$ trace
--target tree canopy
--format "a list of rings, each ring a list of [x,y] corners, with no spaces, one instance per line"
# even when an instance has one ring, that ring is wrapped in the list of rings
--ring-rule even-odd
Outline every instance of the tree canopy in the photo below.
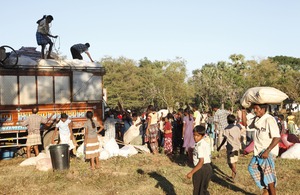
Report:
[[[101,62],[106,69],[106,74],[104,77],[104,87],[107,88],[108,96],[108,104],[114,108],[120,101],[125,108],[130,108],[141,109],[147,107],[147,105],[152,104],[159,108],[176,109],[182,105],[191,104],[196,104],[203,110],[209,110],[211,105],[219,101],[229,108],[235,106],[245,91],[250,87],[263,86],[267,86],[274,87],[284,92],[293,100],[300,102],[300,59],[286,56],[277,56],[264,59],[260,61],[250,60],[246,61],[242,54],[233,54],[229,56],[229,61],[220,61],[215,63],[205,64],[200,68],[193,70],[191,78],[187,76],[186,61],[181,58],[165,61],[152,61],[145,57],[137,62],[133,60],[122,57],[115,59],[108,57],[104,58]]]

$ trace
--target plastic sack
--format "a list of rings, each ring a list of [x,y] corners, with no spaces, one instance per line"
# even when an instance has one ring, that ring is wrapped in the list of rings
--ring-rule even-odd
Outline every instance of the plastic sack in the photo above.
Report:
[[[99,159],[102,160],[106,160],[110,158],[110,154],[107,150],[103,150],[99,152],[101,153],[100,154]]]
[[[22,162],[21,161],[20,166],[29,166],[33,165],[35,166],[38,160],[45,158],[49,158],[50,157],[46,155],[48,154],[43,153],[39,153],[39,155],[35,157],[32,157],[28,158]]]
[[[22,55],[18,57],[18,64],[16,65],[37,65],[37,62],[29,57],[27,56]]]
[[[162,109],[158,111],[157,114],[158,119],[162,117],[166,117],[169,112],[167,109]]]
[[[300,143],[295,143],[295,144],[288,149],[288,150],[283,153],[282,152],[281,158],[288,159],[300,159]]]
[[[240,100],[241,105],[245,108],[249,108],[253,103],[260,104],[278,104],[282,102],[284,100],[288,98],[288,96],[283,92],[275,88],[271,87],[252,87],[254,88],[249,88],[244,94]]]
[[[134,126],[136,125],[131,125],[133,126],[129,126],[131,127],[124,133],[123,140],[125,144],[128,144],[137,137],[139,136],[140,132],[140,126],[142,125]],[[140,118],[139,117],[135,123],[136,123],[136,124],[140,122]]]
[[[114,138],[111,138],[104,146],[104,150],[108,151],[110,155],[110,157],[117,156],[119,155],[119,147]]]
[[[76,157],[83,159],[85,158],[84,148],[84,144],[83,143],[77,148],[76,153]]]
[[[134,148],[135,147],[131,145],[127,145],[123,147],[119,150],[119,156],[127,157],[130,156],[137,154],[139,152]]]
[[[41,158],[43,159],[39,159],[36,163],[36,169],[40,170],[41,171],[47,171],[52,169],[52,165],[51,158]]]
[[[144,145],[133,145],[135,148],[141,151],[148,153],[150,153],[150,151],[147,145],[146,144]]]

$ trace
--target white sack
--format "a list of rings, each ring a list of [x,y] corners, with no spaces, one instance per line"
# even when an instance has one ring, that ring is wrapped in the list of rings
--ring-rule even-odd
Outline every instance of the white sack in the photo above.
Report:
[[[52,59],[42,59],[38,61],[38,66],[59,66],[76,68],[89,67],[102,67],[102,65],[98,63],[92,62],[87,62],[83,60],[75,59],[67,60],[69,59],[60,59],[56,60]]]
[[[255,87],[248,89],[242,97],[240,101],[241,105],[245,108],[249,108],[250,107],[252,103],[263,104],[278,104],[280,103],[288,97],[285,93],[275,88],[271,87]]]
[[[150,153],[150,151],[147,145],[146,144],[144,145],[133,145],[134,147],[138,149],[147,153]]]
[[[32,157],[28,158],[22,162],[21,161],[20,166],[28,166],[33,165],[35,166],[38,160],[42,159],[43,158],[48,158],[48,156],[44,153],[39,153],[39,155],[35,157]]]
[[[166,117],[169,112],[167,109],[162,109],[157,112],[158,119],[160,119],[162,117]]]
[[[127,157],[130,156],[137,154],[139,152],[133,147],[135,146],[130,145],[126,145],[120,149],[119,152],[119,156]]]
[[[110,157],[117,156],[119,155],[119,147],[114,138],[111,138],[104,146],[104,150],[108,151],[110,155]]]
[[[123,137],[123,140],[125,144],[128,144],[137,137],[138,137],[140,133],[140,129],[141,125],[135,126],[136,125],[132,125],[125,133]],[[139,117],[135,123],[136,124],[140,122],[140,118]]]
[[[41,158],[43,159],[39,159],[36,163],[36,169],[40,170],[41,171],[47,171],[52,169],[52,165],[51,158]]]
[[[17,65],[37,65],[37,62],[29,57],[27,56],[22,55],[18,57],[18,61]]]
[[[100,155],[99,159],[102,160],[108,160],[106,159],[110,158],[110,153],[106,150],[102,150],[101,152],[100,150]]]
[[[281,154],[281,158],[288,159],[300,159],[300,143],[295,143],[295,144],[288,149],[288,150]]]
[[[83,143],[77,148],[76,153],[76,157],[83,159],[85,158],[84,149],[84,144]]]

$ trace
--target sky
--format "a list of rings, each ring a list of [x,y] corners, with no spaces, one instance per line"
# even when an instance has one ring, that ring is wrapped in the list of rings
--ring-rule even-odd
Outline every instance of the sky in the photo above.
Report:
[[[230,54],[243,54],[247,60],[260,60],[269,56],[284,55],[300,58],[300,29],[299,25],[300,13],[300,1],[294,0],[285,1],[279,0],[253,0],[249,1],[233,0],[211,0],[207,1],[199,0],[91,0],[84,1],[74,0],[47,0],[43,1],[28,0],[24,1],[2,1],[0,15],[2,19],[0,35],[0,45],[9,45],[16,49],[23,47],[37,47],[38,52],[42,48],[37,45],[35,35],[37,27],[36,21],[44,15],[52,15],[54,19],[51,26],[51,34],[60,36],[55,42],[55,50],[71,59],[70,47],[74,44],[89,42],[91,46],[89,50],[93,59],[98,61],[107,56],[115,58],[124,57],[138,61],[146,56],[150,61],[161,60],[174,60],[179,57],[185,60],[187,69],[190,76],[193,70],[201,68],[204,64],[222,61],[229,61]],[[89,61],[88,57],[83,53],[84,60]]]

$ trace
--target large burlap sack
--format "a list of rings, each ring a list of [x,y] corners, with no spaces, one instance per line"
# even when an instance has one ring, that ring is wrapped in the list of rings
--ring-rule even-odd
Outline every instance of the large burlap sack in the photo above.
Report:
[[[275,88],[271,87],[252,87],[254,88],[250,88],[245,92],[240,101],[241,105],[245,108],[249,108],[253,103],[258,104],[278,104],[282,102],[284,100],[288,98],[288,96],[283,92]]]

